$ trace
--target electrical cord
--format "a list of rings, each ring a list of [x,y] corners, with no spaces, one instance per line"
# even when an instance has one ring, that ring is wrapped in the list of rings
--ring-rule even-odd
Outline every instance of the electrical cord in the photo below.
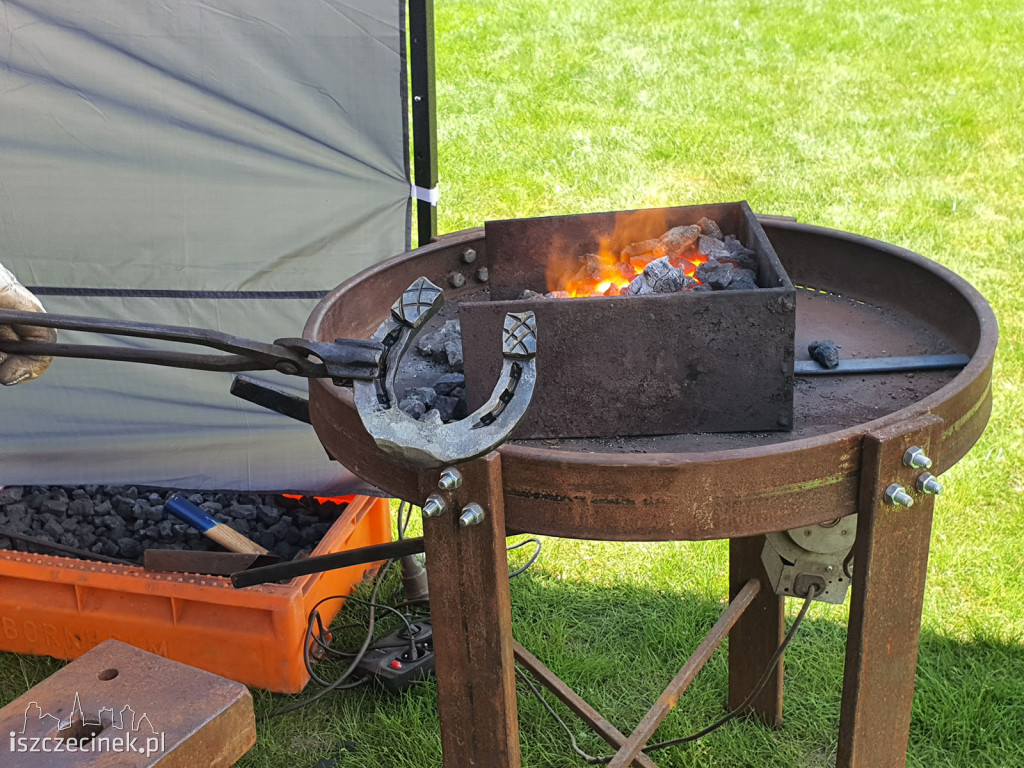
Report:
[[[535,550],[525,564],[509,573],[509,579],[515,578],[523,573],[535,563],[541,553],[542,543],[538,538],[531,537],[507,547],[505,551],[510,552],[531,543],[535,544]]]
[[[311,617],[307,625],[307,635],[311,632],[314,621],[312,616],[319,606],[331,599],[345,599],[368,604],[370,608],[367,624],[367,633],[355,656],[343,672],[332,682],[323,681],[312,668],[312,661],[309,654],[310,642],[304,642],[303,657],[305,667],[310,678],[325,686],[321,690],[309,697],[281,708],[271,713],[271,717],[281,716],[300,709],[318,700],[334,690],[352,688],[362,684],[366,681],[358,680],[346,685],[345,681],[353,674],[373,640],[377,605],[376,598],[384,578],[394,561],[388,559],[375,578],[369,601],[365,601],[347,596],[329,596],[318,602],[309,613]]]
[[[646,753],[695,741],[704,737],[723,726],[744,712],[762,691],[770,679],[776,666],[795,635],[818,591],[813,584],[809,589],[803,605],[786,635],[766,667],[764,672],[750,693],[741,704],[713,723],[696,733],[646,746],[642,751]],[[517,664],[516,672],[526,683],[543,706],[569,737],[572,748],[577,755],[590,765],[607,765],[615,755],[599,756],[592,756],[580,748],[570,728],[547,701],[533,682]]]
[[[270,716],[278,716],[295,711],[321,698],[332,691],[351,689],[368,682],[364,677],[348,683],[345,682],[354,672],[369,649],[374,637],[377,609],[384,610],[396,615],[404,622],[409,635],[409,655],[414,658],[416,654],[410,619],[398,609],[417,608],[429,610],[429,598],[401,602],[394,607],[378,602],[376,598],[385,576],[395,561],[388,560],[375,578],[369,601],[349,595],[334,595],[323,598],[314,605],[308,614],[307,627],[303,651],[303,662],[310,679],[322,686],[321,690],[304,700],[291,704],[272,712]],[[354,651],[341,651],[331,648],[324,638],[328,633],[318,609],[322,605],[331,600],[343,600],[367,605],[370,609],[367,625],[367,633],[360,647]],[[311,653],[314,647],[333,658],[350,660],[344,671],[333,681],[323,678],[314,668]],[[532,543],[536,548],[523,565],[509,573],[509,579],[514,578],[529,569],[539,557],[542,545],[539,539],[532,537],[507,547],[508,552]],[[396,526],[398,540],[403,540],[412,517],[413,505],[403,501],[398,507]],[[351,623],[341,626],[336,632],[359,625]]]

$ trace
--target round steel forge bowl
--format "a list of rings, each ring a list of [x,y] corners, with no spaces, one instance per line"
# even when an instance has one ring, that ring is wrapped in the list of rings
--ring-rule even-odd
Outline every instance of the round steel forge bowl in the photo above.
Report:
[[[929,412],[944,420],[941,445],[930,448],[937,475],[961,459],[981,435],[991,413],[991,373],[998,335],[996,319],[986,300],[960,276],[915,253],[866,237],[767,217],[761,222],[798,291],[796,345],[798,359],[807,359],[807,343],[829,337],[841,345],[843,358],[957,353],[969,355],[969,365],[958,371],[797,378],[793,432],[685,435],[595,440],[540,440],[511,442],[500,447],[507,530],[606,540],[690,540],[741,537],[824,522],[857,512],[862,437],[870,431]],[[320,302],[306,324],[307,339],[367,338],[386,317],[391,304],[421,274],[445,288],[448,303],[485,289],[477,270],[488,265],[482,228],[451,234],[430,245],[384,261],[341,284]],[[366,433],[355,410],[351,390],[334,386],[328,379],[310,381],[310,409],[315,432],[331,456],[381,490],[419,505],[423,497],[417,472],[394,465]],[[544,336],[556,329],[538,328],[538,355],[544,355]],[[461,289],[448,289],[454,272],[467,278]],[[477,259],[467,266],[462,257],[468,247],[476,251]]]

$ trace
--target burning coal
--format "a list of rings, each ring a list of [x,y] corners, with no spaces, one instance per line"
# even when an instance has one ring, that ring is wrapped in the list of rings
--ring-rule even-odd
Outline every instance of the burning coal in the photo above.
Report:
[[[549,292],[544,294],[526,290],[519,298],[563,298],[605,296],[636,296],[696,291],[755,289],[759,287],[756,253],[746,247],[733,235],[724,235],[717,222],[705,217],[696,224],[671,228],[659,237],[632,242],[624,247],[616,247],[622,240],[622,231],[601,240],[598,252],[567,256],[563,252],[550,259],[547,273]]]

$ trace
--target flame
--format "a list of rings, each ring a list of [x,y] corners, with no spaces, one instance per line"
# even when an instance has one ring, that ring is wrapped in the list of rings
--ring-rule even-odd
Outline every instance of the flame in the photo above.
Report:
[[[617,215],[613,234],[598,239],[597,253],[580,254],[578,247],[574,249],[560,237],[552,245],[552,252],[547,265],[547,284],[549,292],[565,292],[571,297],[618,296],[644,269],[649,262],[666,255],[664,250],[655,245],[646,252],[640,246],[658,238],[667,231],[663,212],[656,210]],[[707,261],[707,256],[694,248],[684,254],[671,258],[669,262],[699,283],[695,275],[697,267]]]

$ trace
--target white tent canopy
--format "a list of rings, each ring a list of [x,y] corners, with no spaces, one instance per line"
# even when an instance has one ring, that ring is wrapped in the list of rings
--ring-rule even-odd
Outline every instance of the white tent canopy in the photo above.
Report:
[[[409,204],[404,2],[342,1],[206,0],[202,3],[168,3],[151,0],[0,0],[0,259],[54,312],[210,328],[265,341],[299,334],[318,297],[356,271],[409,247]],[[316,491],[338,491],[339,467],[328,460],[310,427],[232,397],[231,374],[59,358],[41,380],[0,392],[0,484],[150,484],[168,487]],[[64,331],[61,341],[146,346],[143,342]],[[259,377],[278,388],[304,394],[305,381],[268,373]]]

